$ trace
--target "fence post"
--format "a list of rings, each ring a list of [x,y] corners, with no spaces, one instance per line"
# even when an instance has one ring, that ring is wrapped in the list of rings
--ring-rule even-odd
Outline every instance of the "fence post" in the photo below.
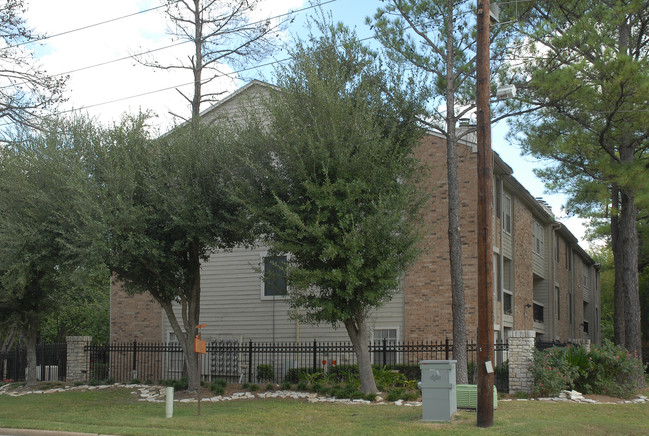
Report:
[[[253,367],[252,369],[253,361],[253,350],[252,339],[250,339],[249,342],[248,364],[249,368],[248,369],[248,382],[252,384],[252,375]]]
[[[317,370],[317,344],[316,339],[314,339],[313,346],[313,371],[316,372]]]
[[[509,350],[509,393],[520,392],[531,393],[534,385],[534,378],[531,372],[531,368],[533,361],[533,355],[535,347],[535,332],[532,330],[511,331],[508,338]]]
[[[133,343],[133,349],[132,356],[133,354],[132,363],[132,379],[137,379],[137,366],[136,368],[137,360],[137,343],[135,340]]]
[[[67,361],[66,380],[73,382],[88,382],[89,358],[85,350],[85,346],[89,344],[92,340],[92,336],[66,336],[67,350]]]
[[[382,344],[383,348],[382,352],[383,362],[384,367],[387,363],[387,339],[385,338],[383,338],[383,342]]]
[[[449,338],[447,337],[446,336],[445,343],[445,360],[451,360],[449,359],[450,349]]]

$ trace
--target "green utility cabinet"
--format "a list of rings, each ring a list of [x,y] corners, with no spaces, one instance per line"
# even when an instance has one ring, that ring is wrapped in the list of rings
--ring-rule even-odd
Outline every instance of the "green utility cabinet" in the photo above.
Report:
[[[421,376],[422,404],[423,413],[422,420],[427,421],[450,421],[452,416],[457,410],[456,385],[456,360],[426,360],[420,362]]]

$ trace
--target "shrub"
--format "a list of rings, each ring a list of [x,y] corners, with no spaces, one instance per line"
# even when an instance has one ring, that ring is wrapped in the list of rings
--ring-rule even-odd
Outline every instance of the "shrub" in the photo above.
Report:
[[[398,370],[390,369],[383,367],[381,368],[375,368],[373,369],[375,381],[377,385],[377,388],[381,391],[392,388],[397,387],[405,387],[408,381],[404,374],[400,373]]]
[[[274,370],[272,365],[268,364],[259,364],[257,367],[257,380],[263,382],[274,381]]]
[[[399,400],[410,401],[416,400],[419,396],[417,392],[407,390],[403,388],[397,388],[389,391],[386,400],[389,401],[395,401]]]
[[[184,378],[179,380],[172,379],[160,380],[160,384],[164,386],[173,387],[175,391],[187,390],[188,386],[188,378]]]
[[[532,371],[535,382],[533,391],[536,396],[556,396],[563,390],[572,388],[575,377],[575,369],[571,367],[565,355],[565,348],[561,347],[553,347],[546,350],[535,350],[533,357],[533,364]]]
[[[292,385],[291,382],[287,381],[285,381],[281,384],[280,388],[283,390],[290,390],[292,389]]]
[[[275,387],[272,383],[268,383],[266,386],[265,390],[267,391],[271,391],[275,389]]]
[[[217,395],[223,395],[225,392],[225,388],[227,384],[225,380],[221,379],[215,379],[210,385],[210,390]]]
[[[259,385],[255,384],[251,384],[248,386],[248,390],[251,392],[255,392],[259,390]]]
[[[590,373],[589,383],[593,393],[604,394],[623,398],[630,397],[639,384],[643,379],[643,375],[645,367],[637,356],[632,355],[623,348],[614,345],[607,341],[601,346],[594,346],[588,357],[595,369]]]
[[[565,347],[553,347],[547,350],[535,352],[532,371],[535,379],[534,394],[542,396],[555,396],[563,389],[576,389],[584,393],[604,394],[619,397],[630,397],[638,385],[645,368],[637,357],[632,355],[622,348],[605,341],[602,346],[595,346],[589,353],[582,347],[569,346]]]

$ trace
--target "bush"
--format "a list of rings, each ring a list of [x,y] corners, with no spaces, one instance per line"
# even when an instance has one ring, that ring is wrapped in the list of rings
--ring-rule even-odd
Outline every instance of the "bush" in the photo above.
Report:
[[[292,389],[292,385],[291,382],[287,381],[285,381],[281,384],[280,388],[283,390],[290,390]]]
[[[186,390],[188,387],[188,380],[187,378],[183,378],[179,380],[172,379],[160,380],[160,384],[164,386],[173,387],[175,391],[179,391]]]
[[[268,364],[259,364],[257,367],[257,380],[261,382],[269,382],[274,380],[274,370],[272,365]]]
[[[534,394],[538,396],[557,396],[562,390],[575,389],[583,393],[604,394],[623,398],[631,396],[641,380],[645,368],[637,357],[630,354],[622,348],[613,345],[606,341],[603,346],[595,346],[589,353],[581,346],[555,347],[542,351],[535,351],[532,372],[535,379]]]
[[[410,391],[403,388],[397,388],[389,391],[386,400],[389,401],[395,401],[399,400],[410,401],[416,400],[419,396],[418,392],[414,391]]]
[[[225,392],[225,388],[227,384],[225,380],[221,379],[215,379],[210,385],[210,390],[217,395],[223,395]]]

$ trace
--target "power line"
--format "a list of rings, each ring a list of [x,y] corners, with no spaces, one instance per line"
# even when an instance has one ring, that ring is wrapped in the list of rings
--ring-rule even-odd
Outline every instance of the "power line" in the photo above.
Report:
[[[107,20],[92,24],[69,30],[65,31],[52,35],[42,37],[8,46],[4,48],[5,50],[38,42],[54,38],[76,32],[96,27],[117,21],[135,16],[159,9],[167,5],[162,5],[139,11],[129,14]]]
[[[111,64],[153,53],[176,47],[191,42],[190,40],[184,41],[157,48],[110,60],[91,65],[78,68],[64,72],[51,75],[51,77],[56,77],[63,76],[86,70]],[[248,25],[262,24],[269,20],[272,20],[288,16],[338,1],[339,0],[329,0],[320,3],[299,9],[289,11],[289,12],[271,17],[251,23]],[[76,30],[69,31],[52,36],[52,37],[85,29],[96,25],[85,26]],[[0,89],[16,86],[27,83],[27,82],[18,83],[1,86]],[[145,11],[137,12],[140,13],[147,12],[156,8],[152,8]],[[47,38],[31,41],[28,43],[40,41]],[[136,14],[130,14],[121,18],[125,18]],[[115,21],[116,19],[105,22]],[[236,27],[233,31],[237,31]]]

